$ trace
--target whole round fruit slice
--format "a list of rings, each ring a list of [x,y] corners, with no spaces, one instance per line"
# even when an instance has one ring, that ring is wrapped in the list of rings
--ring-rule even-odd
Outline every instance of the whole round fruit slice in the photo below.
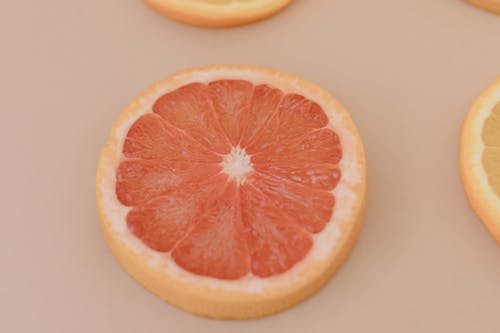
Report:
[[[211,66],[182,72],[170,76],[149,88],[122,113],[114,125],[100,158],[97,175],[97,202],[103,231],[111,250],[126,270],[145,287],[167,301],[190,312],[216,318],[247,318],[267,315],[291,306],[315,292],[342,262],[353,244],[363,216],[366,193],[366,173],[363,146],[354,124],[339,103],[324,90],[300,78],[270,70],[246,66]]]
[[[461,135],[460,154],[460,163],[461,175],[467,196],[474,210],[493,236],[500,242],[500,76],[492,85],[483,92],[473,105],[464,122]]]
[[[160,13],[177,21],[197,26],[217,28],[242,25],[264,19],[273,15],[280,11],[290,4],[293,0],[145,0],[145,2]]]
[[[465,0],[472,4],[476,6],[490,11],[497,14],[500,14],[500,0]]]

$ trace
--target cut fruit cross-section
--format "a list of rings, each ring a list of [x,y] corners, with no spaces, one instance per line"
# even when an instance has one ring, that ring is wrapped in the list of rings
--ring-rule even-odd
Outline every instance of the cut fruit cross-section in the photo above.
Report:
[[[362,142],[348,114],[328,93],[311,83],[284,73],[248,66],[210,66],[179,73],[166,78],[146,91],[119,117],[101,154],[97,177],[97,196],[102,228],[109,246],[124,268],[145,287],[169,302],[194,313],[217,318],[247,318],[267,315],[293,305],[316,291],[341,263],[352,246],[362,220],[366,195],[366,169]]]
[[[472,106],[464,122],[462,129],[460,147],[460,171],[465,190],[472,207],[492,235],[500,244],[500,76],[493,84],[484,91]]]
[[[273,15],[282,10],[292,2],[292,0],[145,0],[145,2],[161,14],[177,21],[197,26],[205,27],[218,28],[236,26],[250,23],[264,19]]]

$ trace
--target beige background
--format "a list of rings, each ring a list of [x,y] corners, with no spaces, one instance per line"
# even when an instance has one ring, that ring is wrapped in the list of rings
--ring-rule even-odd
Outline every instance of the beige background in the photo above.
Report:
[[[279,16],[258,24],[230,30],[207,30],[181,25],[160,17],[138,0],[27,0],[0,2],[0,151],[1,219],[0,248],[0,332],[341,332],[500,332],[500,251],[468,206],[457,172],[457,143],[461,121],[477,94],[500,73],[500,17],[475,9],[458,0],[299,0]],[[94,194],[94,177],[98,154],[114,118],[133,97],[151,83],[176,70],[211,63],[247,63],[271,67],[303,76],[330,90],[350,111],[366,143],[370,180],[369,202],[366,221],[358,244],[350,258],[328,285],[308,301],[286,312],[265,319],[242,322],[223,322],[198,318],[171,307],[145,291],[122,270],[107,249],[98,227]]]

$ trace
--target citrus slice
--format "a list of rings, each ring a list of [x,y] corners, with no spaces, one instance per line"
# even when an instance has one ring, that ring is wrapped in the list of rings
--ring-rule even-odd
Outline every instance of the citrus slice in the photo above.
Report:
[[[500,244],[500,76],[492,85],[483,92],[473,105],[464,122],[461,135],[460,156],[461,175],[467,196],[474,210],[490,232]]]
[[[476,6],[487,10],[497,14],[500,14],[500,0],[465,0],[472,4]]]
[[[197,26],[217,28],[243,25],[264,19],[273,15],[280,11],[290,4],[293,0],[145,0],[146,3],[163,15],[177,21]]]
[[[190,312],[214,318],[247,318],[267,315],[289,307],[315,292],[342,262],[353,244],[363,217],[366,193],[366,168],[362,142],[352,121],[339,103],[324,90],[302,79],[272,70],[246,66],[210,66],[177,73],[150,87],[119,116],[102,151],[97,172],[97,200],[102,228],[110,248],[121,264],[138,282],[163,299]]]

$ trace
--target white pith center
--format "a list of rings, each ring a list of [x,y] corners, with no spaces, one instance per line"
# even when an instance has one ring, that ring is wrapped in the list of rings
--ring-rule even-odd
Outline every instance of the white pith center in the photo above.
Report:
[[[233,147],[230,153],[226,155],[222,163],[224,171],[233,179],[239,184],[244,183],[247,175],[253,170],[250,158],[246,151],[238,146],[239,147]]]

